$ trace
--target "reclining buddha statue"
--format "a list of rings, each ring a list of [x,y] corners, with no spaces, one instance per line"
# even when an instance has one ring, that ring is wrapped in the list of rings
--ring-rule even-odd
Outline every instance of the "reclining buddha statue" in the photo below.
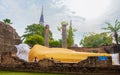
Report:
[[[44,46],[38,45],[36,45],[32,47],[28,54],[28,58],[29,62],[33,62],[36,57],[38,61],[44,59],[45,58],[50,59],[54,59],[52,60],[57,61],[65,63],[77,63],[78,62],[86,59],[90,56],[110,56],[110,54],[104,53],[97,53],[83,52],[76,52],[76,51],[64,48],[49,48]]]

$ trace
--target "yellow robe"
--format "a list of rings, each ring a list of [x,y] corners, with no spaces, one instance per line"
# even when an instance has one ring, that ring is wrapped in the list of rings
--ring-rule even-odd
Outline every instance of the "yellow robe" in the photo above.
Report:
[[[104,53],[95,53],[81,52],[77,52],[73,50],[62,48],[49,48],[39,45],[35,45],[29,52],[28,56],[28,60],[31,62],[34,61],[35,57],[37,57],[38,61],[43,59],[46,58],[51,59],[51,58],[55,60],[56,61],[58,61],[66,63],[76,63],[82,60],[88,59],[86,58],[89,56],[112,56],[110,54]]]

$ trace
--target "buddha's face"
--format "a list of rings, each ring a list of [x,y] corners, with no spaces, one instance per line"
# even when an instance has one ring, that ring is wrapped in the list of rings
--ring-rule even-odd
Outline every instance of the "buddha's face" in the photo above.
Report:
[[[17,49],[17,56],[21,59],[26,60],[24,61],[28,61],[28,54],[30,50],[30,47],[26,44],[18,44],[20,45],[15,45],[15,46]]]

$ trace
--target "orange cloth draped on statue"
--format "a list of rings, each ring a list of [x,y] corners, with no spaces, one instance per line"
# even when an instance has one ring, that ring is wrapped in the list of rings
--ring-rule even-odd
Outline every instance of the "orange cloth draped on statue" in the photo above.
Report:
[[[77,52],[73,50],[62,48],[50,48],[39,45],[35,45],[30,51],[28,55],[28,58],[30,62],[34,61],[34,60],[36,56],[38,61],[44,59],[44,58],[53,59],[56,61],[58,61],[66,63],[76,63],[83,60],[87,59],[88,56],[112,56],[110,54],[104,53],[95,53],[81,52]]]

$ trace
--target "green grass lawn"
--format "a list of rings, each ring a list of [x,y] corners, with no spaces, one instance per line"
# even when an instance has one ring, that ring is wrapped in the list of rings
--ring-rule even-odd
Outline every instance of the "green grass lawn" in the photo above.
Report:
[[[58,74],[46,73],[41,73],[29,72],[17,72],[5,71],[0,71],[0,75],[66,75],[64,74]]]

